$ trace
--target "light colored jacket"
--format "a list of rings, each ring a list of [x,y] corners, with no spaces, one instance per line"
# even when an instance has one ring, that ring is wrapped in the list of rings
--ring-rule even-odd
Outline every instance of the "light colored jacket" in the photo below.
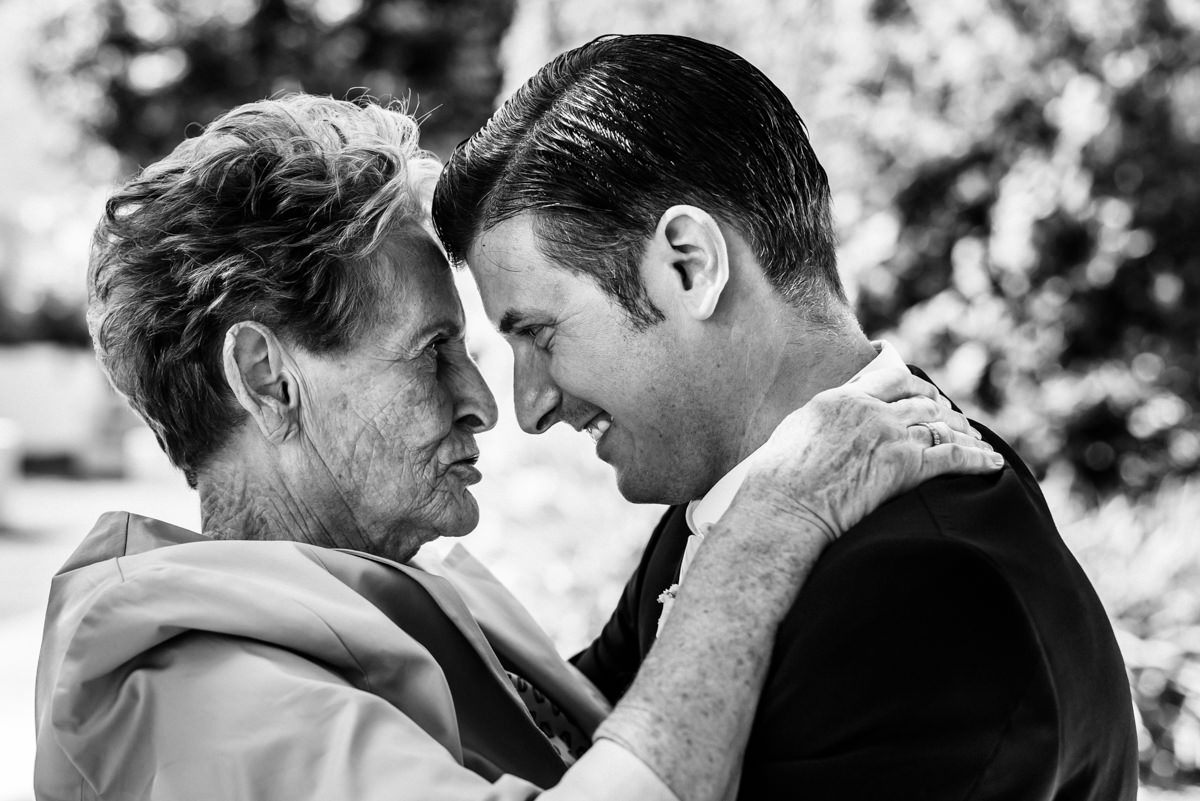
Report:
[[[505,669],[523,676],[549,696],[584,730],[591,733],[609,710],[591,685],[560,659],[549,640],[509,593],[460,547],[432,572],[370,556],[289,542],[212,541],[184,529],[126,513],[106,513],[53,581],[37,678],[35,795],[40,801],[154,799],[358,800],[379,799],[528,799],[558,780],[565,768],[515,692]]]

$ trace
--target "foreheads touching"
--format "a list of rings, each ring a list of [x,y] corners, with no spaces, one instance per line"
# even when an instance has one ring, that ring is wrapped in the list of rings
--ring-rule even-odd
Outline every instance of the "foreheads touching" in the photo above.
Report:
[[[556,57],[512,96],[482,130],[458,147],[448,163],[434,194],[433,221],[451,258],[462,262],[479,235],[518,215],[530,215],[542,254],[563,269],[589,276],[622,307],[635,328],[643,329],[663,319],[640,281],[639,266],[644,246],[666,210],[679,204],[695,205],[737,230],[749,242],[768,282],[794,307],[817,313],[829,303],[846,303],[837,270],[827,177],[813,153],[804,124],[784,94],[746,60],[718,46],[675,35],[606,36]]]
[[[416,120],[396,109],[298,94],[236,107],[114,192],[96,231],[89,271],[89,325],[98,357],[114,385],[147,420],[170,458],[195,483],[195,474],[244,415],[223,379],[221,351],[226,333],[234,323],[250,319],[313,353],[347,348],[378,321],[381,244],[404,227],[430,227],[426,210],[440,164],[419,148]]]

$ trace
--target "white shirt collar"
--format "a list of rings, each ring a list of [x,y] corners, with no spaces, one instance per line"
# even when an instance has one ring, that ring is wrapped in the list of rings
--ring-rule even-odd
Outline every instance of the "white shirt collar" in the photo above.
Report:
[[[727,510],[750,469],[750,455],[729,471],[701,498],[689,503],[684,514],[690,531],[702,539],[711,527]],[[850,379],[852,381],[868,373],[884,369],[907,369],[905,362],[896,349],[889,342],[881,341],[871,342],[877,352],[877,356]],[[681,570],[681,578],[686,568],[686,564]]]

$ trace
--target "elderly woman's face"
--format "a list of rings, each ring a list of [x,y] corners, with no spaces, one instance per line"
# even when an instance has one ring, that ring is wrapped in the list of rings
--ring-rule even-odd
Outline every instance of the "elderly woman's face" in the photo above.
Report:
[[[382,282],[381,321],[349,353],[298,356],[306,402],[302,405],[302,429],[311,453],[311,482],[332,508],[322,516],[335,522],[328,533],[338,546],[363,550],[396,559],[407,559],[420,544],[440,536],[461,536],[476,527],[479,509],[467,488],[481,478],[474,465],[479,453],[473,434],[492,428],[496,420],[495,401],[465,347],[463,312],[446,259],[426,233],[410,231],[394,238],[385,248],[385,271],[393,277]]]

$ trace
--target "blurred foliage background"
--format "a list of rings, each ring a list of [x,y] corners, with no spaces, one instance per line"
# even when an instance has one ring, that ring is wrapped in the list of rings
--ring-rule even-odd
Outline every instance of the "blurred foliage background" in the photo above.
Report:
[[[39,144],[75,169],[52,197],[75,196],[73,228],[19,200],[0,205],[0,343],[38,341],[86,345],[81,313],[86,235],[105,186],[155,158],[226,107],[283,90],[406,98],[423,123],[425,145],[442,155],[484,122],[497,102],[553,55],[602,33],[656,31],[688,34],[727,46],[759,66],[791,97],[808,124],[833,186],[844,276],[868,333],[895,341],[910,362],[922,365],[966,409],[1010,440],[1039,474],[1069,542],[1088,570],[1118,625],[1142,721],[1143,778],[1150,785],[1173,788],[1200,779],[1200,491],[1200,0],[671,0],[213,0],[58,0],[22,6],[33,17],[20,64],[36,87],[38,113],[69,130]],[[494,476],[484,487],[485,526],[534,538],[491,554],[532,605],[557,611],[566,595],[577,612],[546,624],[562,642],[577,646],[598,623],[656,511],[624,506],[581,442],[541,443],[502,432]],[[475,346],[502,401],[508,379],[505,349],[476,323]],[[530,546],[549,556],[529,568]]]

